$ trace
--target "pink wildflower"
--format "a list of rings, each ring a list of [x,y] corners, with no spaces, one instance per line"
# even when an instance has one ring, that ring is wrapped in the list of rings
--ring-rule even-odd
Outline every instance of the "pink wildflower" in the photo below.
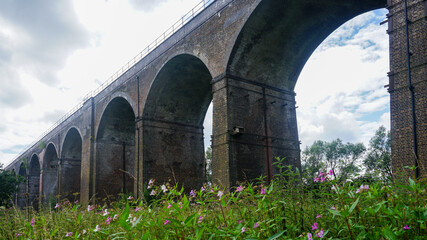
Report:
[[[66,233],[65,237],[71,237],[73,234],[73,232],[70,232]]]
[[[243,222],[242,220],[238,220],[238,222],[239,224]]]
[[[254,229],[260,226],[258,222],[257,221],[254,225],[253,229],[254,227]]]
[[[322,228],[316,235],[317,238],[323,238],[324,236],[324,232]]]
[[[222,191],[218,191],[218,196],[220,200],[223,195],[223,192]]]
[[[78,204],[79,202],[79,200],[77,200],[73,202],[75,203],[73,204]]]
[[[100,225],[96,225],[96,229],[95,227],[94,232],[97,232],[101,230],[99,226]]]
[[[118,215],[116,214],[113,216],[113,220],[117,220],[118,219]]]
[[[152,190],[150,194],[152,196],[156,195],[156,191],[154,190]]]
[[[242,233],[246,232],[246,228],[244,227],[242,227],[241,232]]]
[[[135,209],[135,213],[136,212],[138,211],[142,209],[137,206]]]
[[[319,182],[321,180],[317,177],[315,177],[314,180],[314,182]]]
[[[316,230],[318,228],[318,224],[319,223],[315,222],[312,227],[312,230]]]
[[[60,204],[56,203],[55,208],[55,209],[60,207]]]
[[[242,186],[238,186],[240,187],[237,187],[236,192],[240,192],[243,191],[243,187]]]
[[[308,240],[313,240],[312,234],[310,233],[308,233],[307,236]]]
[[[107,218],[106,222],[108,226],[111,222],[112,220],[112,218],[108,217],[107,217]]]
[[[318,177],[324,176],[327,174],[322,172],[321,173],[320,171],[318,176],[320,176]]]
[[[329,175],[333,176],[334,174],[333,170],[331,168],[328,173]]]
[[[110,214],[108,211],[108,209],[104,209],[103,212],[103,214],[101,215],[105,216]]]
[[[150,179],[148,183],[147,189],[150,189],[154,183],[154,180],[152,179]]]
[[[16,237],[22,236],[22,234],[18,233],[17,232]]]
[[[201,215],[198,220],[198,223],[201,223],[203,219],[203,217]]]
[[[164,223],[164,225],[166,225],[172,222],[168,220],[165,220]]]
[[[196,196],[195,191],[193,190],[190,191],[190,196],[193,198],[197,197]]]
[[[201,192],[205,191],[205,188],[202,186],[200,190]]]
[[[167,187],[163,184],[161,187],[162,190],[165,194],[168,190]]]
[[[168,205],[167,209],[168,207],[168,209],[172,207],[172,206],[169,202]]]
[[[133,200],[133,198],[134,197],[130,196],[126,199],[131,200]]]
[[[323,217],[322,216],[318,214],[317,213],[316,219],[319,218]]]
[[[30,224],[33,228],[35,224],[35,222],[34,217],[33,219],[32,217]]]
[[[403,230],[407,230],[412,229],[407,225],[405,223],[405,227],[404,225]]]
[[[87,210],[88,212],[93,210],[95,207],[94,205],[88,205]]]
[[[331,206],[330,208],[331,210],[335,210],[337,209],[333,206]]]
[[[261,190],[261,194],[264,195],[266,194],[266,192],[265,188],[262,188]]]

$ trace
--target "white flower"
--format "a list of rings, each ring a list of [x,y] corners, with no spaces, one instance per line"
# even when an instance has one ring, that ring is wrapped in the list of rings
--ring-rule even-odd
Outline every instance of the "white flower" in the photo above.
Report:
[[[97,232],[101,230],[99,226],[100,225],[96,225],[96,229],[95,227],[94,232]]]
[[[220,200],[223,195],[223,192],[222,191],[218,191],[218,196]]]
[[[168,190],[166,186],[164,185],[161,186],[162,191],[166,193]]]
[[[105,209],[102,215],[105,216],[111,213],[108,212],[108,209]]]

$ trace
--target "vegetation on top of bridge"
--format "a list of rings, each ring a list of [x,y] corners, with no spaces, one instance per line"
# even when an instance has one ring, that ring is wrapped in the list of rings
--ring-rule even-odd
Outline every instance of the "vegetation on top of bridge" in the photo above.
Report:
[[[16,157],[17,158],[25,152],[29,148],[37,144],[44,137],[58,126],[81,108],[86,101],[92,97],[94,97],[107,87],[110,85],[133,66],[155,49],[166,40],[179,30],[186,24],[209,6],[216,0],[203,0],[185,14],[177,21],[171,26],[139,53],[129,61],[113,74],[96,89],[88,93],[84,96],[82,101],[80,102],[56,122],[48,129],[42,133],[39,137],[20,152]],[[11,164],[19,160],[16,158]]]

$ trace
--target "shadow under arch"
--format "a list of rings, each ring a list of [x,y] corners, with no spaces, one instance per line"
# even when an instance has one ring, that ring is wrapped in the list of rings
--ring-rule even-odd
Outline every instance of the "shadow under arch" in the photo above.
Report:
[[[170,59],[159,71],[149,91],[143,110],[143,177],[144,183],[153,178],[160,183],[169,181],[183,185],[188,189],[200,188],[203,183],[204,171],[203,121],[212,98],[211,75],[205,64],[198,58],[189,54],[180,54]]]
[[[39,158],[37,154],[33,154],[31,158],[29,166],[28,183],[28,195],[29,193],[28,201],[28,205],[33,207],[36,210],[38,210],[40,198],[40,175],[41,173],[40,162]]]
[[[42,173],[42,192],[44,201],[48,201],[50,199],[55,197],[58,193],[58,170],[59,160],[56,147],[53,143],[49,143],[46,148],[43,160]]]
[[[59,172],[58,193],[61,198],[66,198],[71,201],[78,199],[76,194],[80,193],[81,185],[81,170],[82,148],[82,138],[80,133],[75,127],[71,127],[67,132],[63,141],[61,149],[61,153],[59,161]]]
[[[112,201],[121,193],[130,193],[134,192],[134,185],[136,173],[135,170],[135,114],[131,105],[124,97],[114,97],[107,105],[102,115],[96,135],[96,162],[95,166],[96,172],[96,179],[95,190],[97,199],[103,199],[107,197]]]

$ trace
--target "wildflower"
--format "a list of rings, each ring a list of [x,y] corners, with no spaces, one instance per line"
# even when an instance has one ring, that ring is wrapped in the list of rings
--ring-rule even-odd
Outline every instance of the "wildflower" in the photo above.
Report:
[[[316,219],[319,218],[323,217],[322,216],[318,214],[317,213]]]
[[[167,187],[163,184],[161,187],[162,190],[165,194],[168,190]]]
[[[180,207],[181,210],[183,206],[182,207],[182,202],[180,202],[178,204]]]
[[[79,200],[77,200],[73,202],[75,203],[73,204],[78,204],[79,202]]]
[[[82,234],[86,234],[86,230],[84,229],[82,233]]]
[[[152,196],[156,195],[156,191],[154,190],[152,190],[150,194]]]
[[[104,210],[102,215],[105,216],[110,214],[108,211],[108,209],[106,209]]]
[[[133,219],[130,219],[130,223],[132,224],[133,227],[136,223],[137,219],[135,216]]]
[[[54,206],[55,209],[60,207],[60,204],[56,203],[55,208]]]
[[[254,229],[260,226],[258,222],[257,221],[254,225],[253,229],[254,227]]]
[[[113,220],[117,220],[118,219],[118,215],[116,214],[113,216]]]
[[[222,191],[218,191],[218,196],[220,200],[223,195],[223,192]]]
[[[196,196],[195,191],[193,190],[190,191],[190,196],[193,198],[197,197]]]
[[[112,218],[108,217],[107,217],[107,218],[106,222],[108,226],[111,222],[112,220]]]
[[[73,232],[70,232],[66,233],[65,237],[71,237],[73,234]]]
[[[246,228],[244,227],[242,227],[241,232],[242,233],[246,232]]]
[[[95,207],[94,205],[88,205],[87,210],[88,212],[92,211]]]
[[[362,184],[359,189],[356,190],[356,193],[358,193],[364,190],[369,190],[370,186],[369,188],[369,185],[364,185]]]
[[[198,220],[199,225],[202,221],[203,219],[203,218],[201,215]]]
[[[314,180],[314,182],[319,182],[321,180],[317,177],[315,177]]]
[[[200,190],[201,192],[205,191],[205,188],[202,186]]]
[[[130,196],[126,199],[131,200],[133,200],[133,198],[134,197]]]
[[[308,240],[313,240],[312,234],[310,233],[308,233],[307,236]]]
[[[318,224],[319,223],[315,222],[312,227],[312,230],[316,230],[318,228]]]
[[[17,232],[16,237],[22,236],[22,234],[18,233]]]
[[[333,206],[331,206],[330,208],[331,210],[335,210],[337,209]]]
[[[243,191],[243,187],[242,186],[238,186],[240,187],[237,187],[236,192],[240,192]]]
[[[97,232],[101,230],[99,226],[100,225],[96,225],[96,229],[95,227],[94,232]]]
[[[30,224],[33,228],[35,224],[35,222],[34,217],[33,219],[32,217]]]
[[[405,227],[404,225],[403,230],[407,230],[412,229],[407,225],[405,223]]]
[[[164,223],[164,225],[166,225],[172,222],[168,220],[165,220]]]
[[[317,238],[323,238],[324,236],[324,232],[322,228],[316,235]]]
[[[263,195],[267,193],[266,192],[265,188],[262,188],[260,193]]]
[[[318,176],[321,177],[326,175],[326,173],[321,172],[320,171]]]
[[[168,209],[172,207],[172,206],[169,202],[168,205],[167,209],[168,207]]]
[[[139,208],[138,205],[135,209],[135,213],[136,212],[142,209],[143,208]]]
[[[325,179],[322,175],[320,178],[320,182],[322,182],[326,180],[326,177]]]
[[[242,220],[238,220],[238,222],[240,225],[243,221]]]
[[[333,176],[334,173],[332,169],[330,169],[328,173],[330,176]]]
[[[150,189],[154,183],[154,180],[152,179],[150,179],[148,183],[147,189]]]

